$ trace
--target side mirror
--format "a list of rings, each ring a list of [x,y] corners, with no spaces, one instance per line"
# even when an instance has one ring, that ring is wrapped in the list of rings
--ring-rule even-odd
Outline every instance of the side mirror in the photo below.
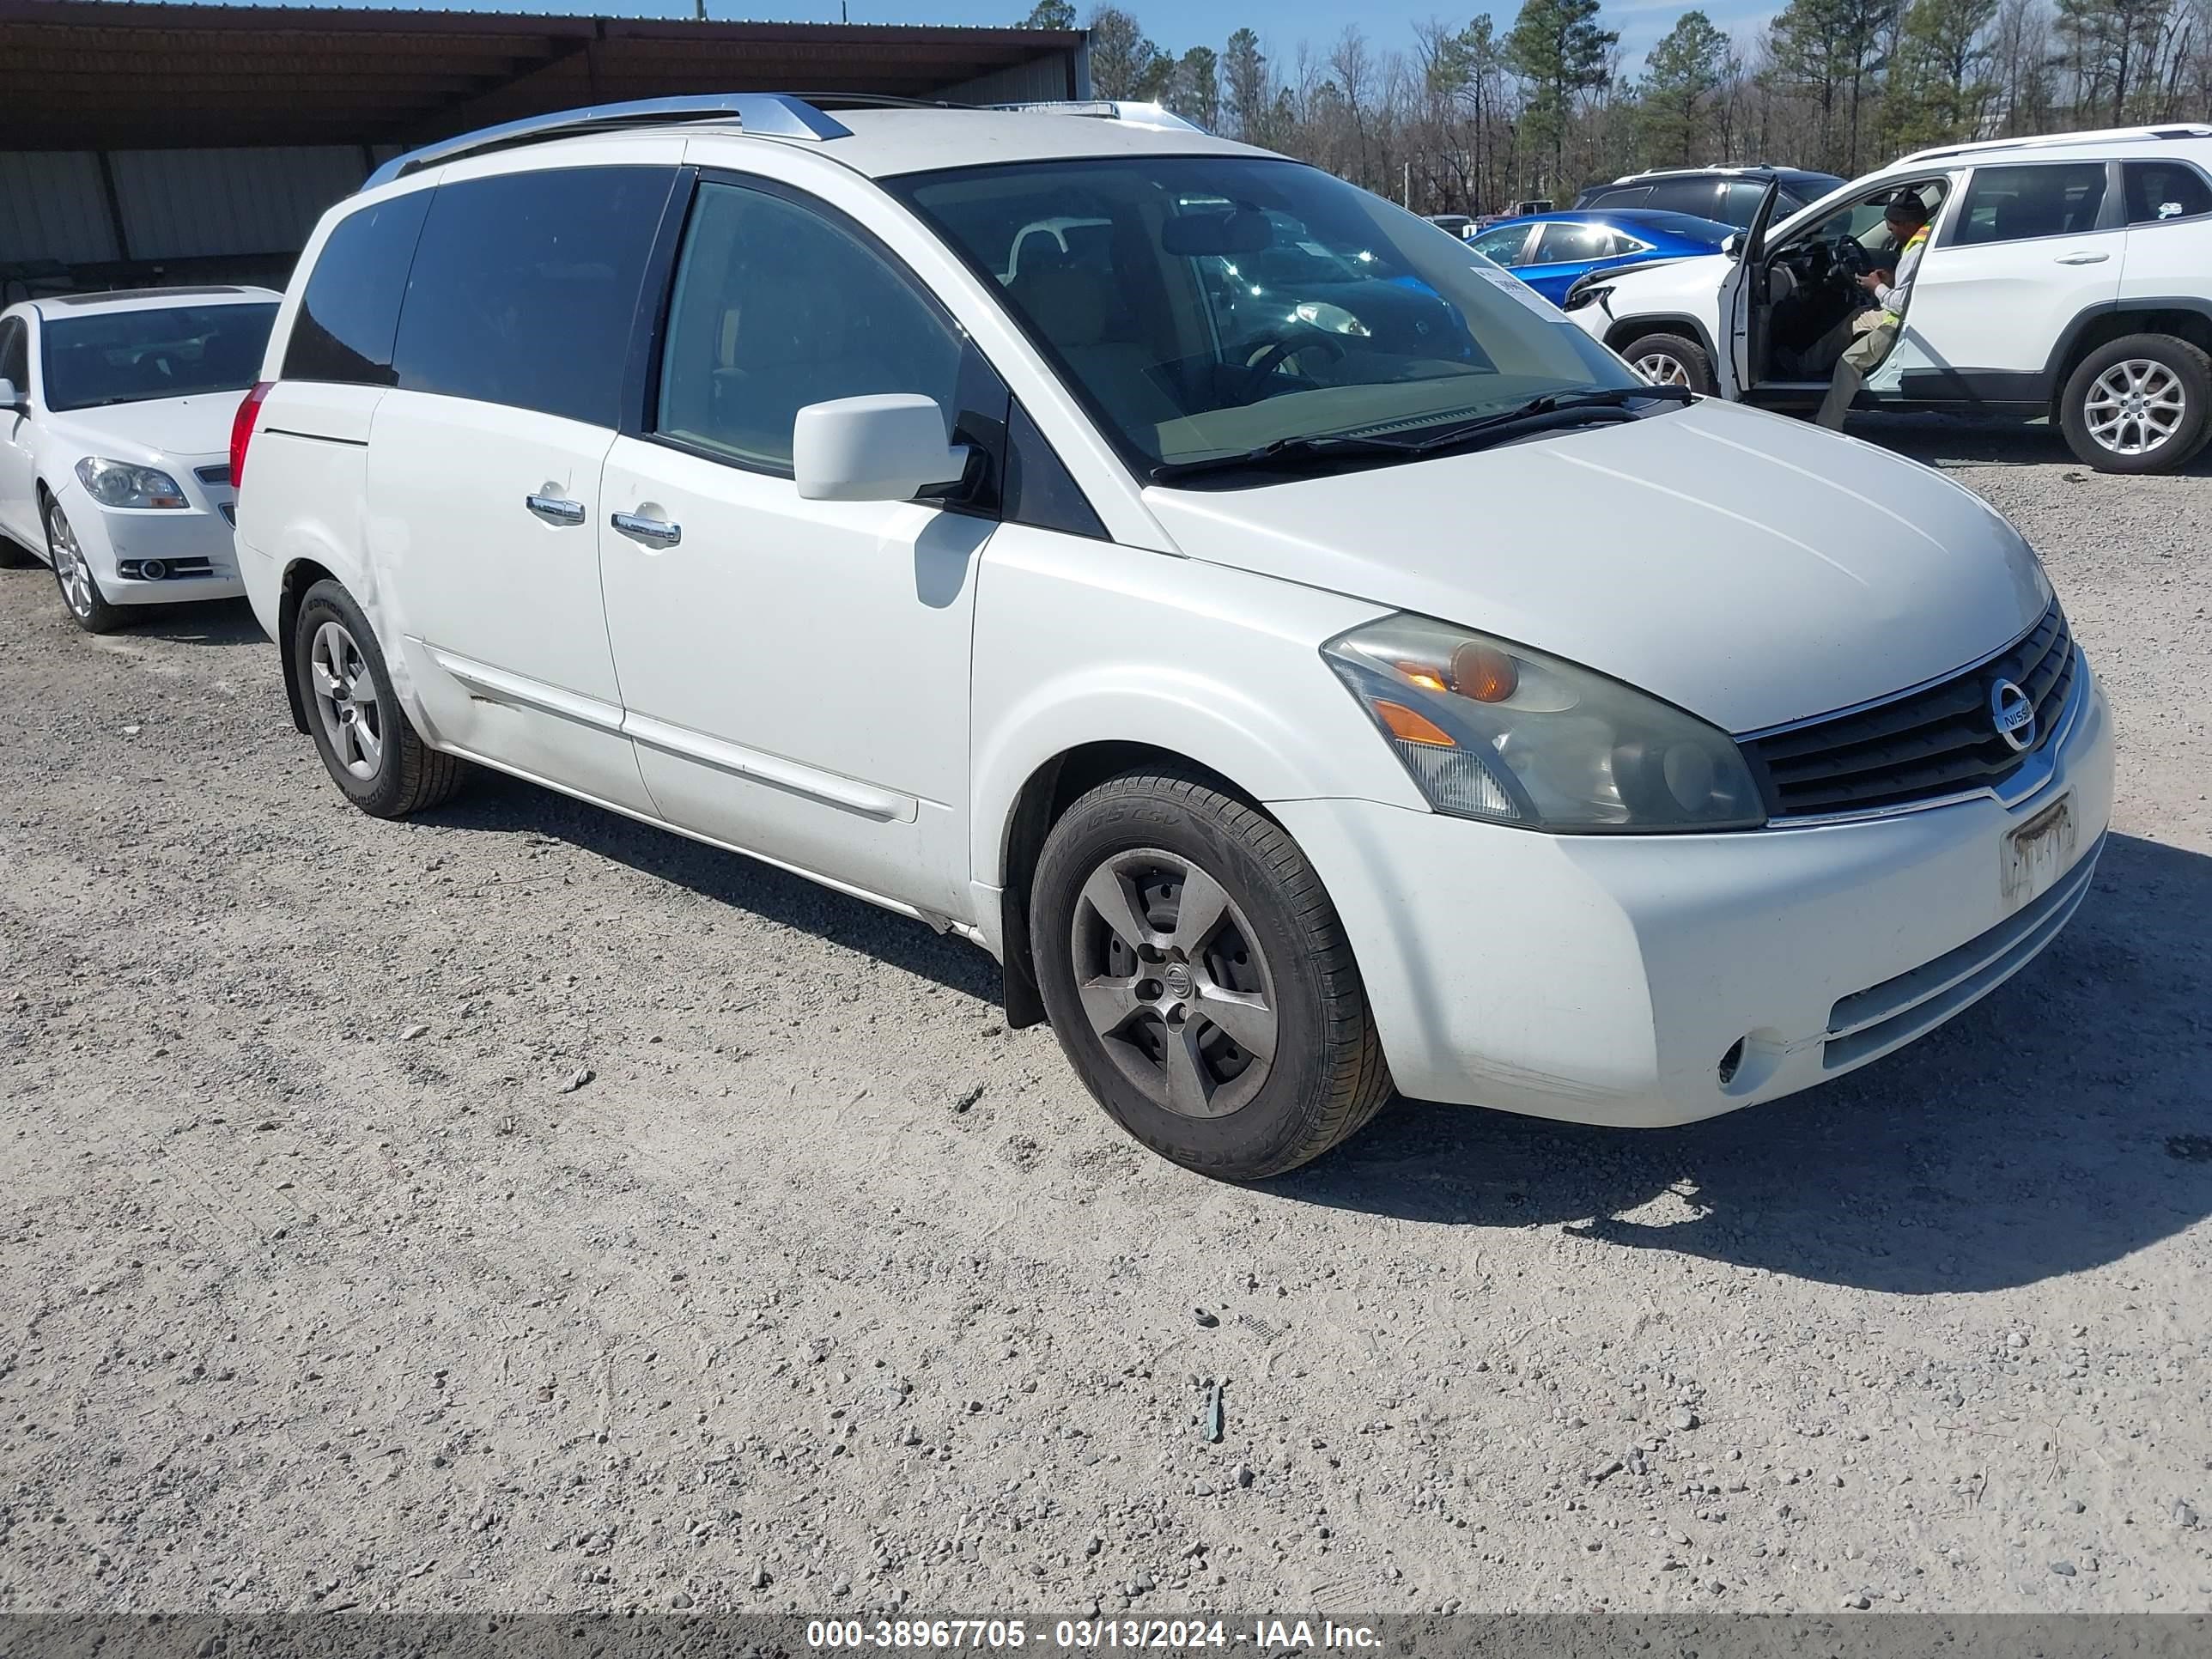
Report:
[[[1742,231],[1737,231],[1729,234],[1721,246],[1721,252],[1730,259],[1741,259],[1747,238]]]
[[[11,379],[0,379],[0,410],[27,412],[27,395],[26,391],[18,387]]]
[[[803,499],[854,501],[896,501],[909,500],[926,489],[959,483],[970,453],[965,446],[949,446],[945,413],[933,398],[917,394],[885,393],[838,399],[808,405],[798,410],[793,434],[793,476]]]

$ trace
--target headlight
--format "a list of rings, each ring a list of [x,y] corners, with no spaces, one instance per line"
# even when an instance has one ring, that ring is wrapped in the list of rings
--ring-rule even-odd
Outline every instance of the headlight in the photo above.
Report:
[[[1423,617],[1399,615],[1351,631],[1323,647],[1325,659],[1366,708],[1436,811],[1528,828],[1574,832],[1712,830],[1756,827],[1765,821],[1759,792],[1741,753],[1730,737],[1681,710],[1578,665],[1480,634]]]
[[[1294,309],[1295,319],[1329,332],[1358,337],[1370,337],[1371,331],[1358,317],[1343,307],[1331,302],[1300,302]]]
[[[105,459],[88,457],[76,463],[76,474],[94,499],[104,506],[118,507],[182,508],[188,505],[176,481],[161,471]]]
[[[1571,312],[1597,301],[1611,291],[1610,284],[1598,284],[1585,287],[1578,284],[1570,289],[1564,301],[1562,309]]]

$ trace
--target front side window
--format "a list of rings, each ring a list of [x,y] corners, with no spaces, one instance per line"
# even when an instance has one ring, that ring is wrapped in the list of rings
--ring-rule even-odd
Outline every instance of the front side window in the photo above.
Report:
[[[2054,235],[2082,234],[2097,228],[2106,185],[2106,168],[2102,162],[2039,164],[1978,168],[1970,183],[1954,240],[1960,245],[1984,245]]]
[[[1692,179],[1686,179],[1664,181],[1655,185],[1648,200],[1638,204],[1656,210],[1677,211],[1698,216],[1712,216],[1720,204],[1720,188],[1717,182],[1709,178]]]
[[[1792,246],[1814,242],[1856,241],[1869,251],[1881,252],[1895,252],[1887,222],[1888,207],[1902,190],[1918,196],[1931,227],[1939,217],[1948,181],[1939,179],[1901,185],[1892,181],[1831,212],[1790,239]]]
[[[1720,221],[1741,229],[1748,229],[1769,186],[1760,183],[1747,181],[1732,181],[1722,186],[1720,205],[1705,216],[1717,216]],[[1788,192],[1778,191],[1774,216],[1778,220],[1805,204]]]
[[[1500,265],[1510,268],[1524,263],[1522,254],[1528,235],[1528,228],[1524,224],[1492,229],[1472,239],[1470,246],[1476,251]]]
[[[2128,222],[2131,225],[2156,223],[2172,219],[2194,217],[2212,212],[2212,186],[2195,167],[2179,161],[2128,161],[2123,165]]]
[[[54,411],[246,390],[256,380],[277,309],[274,303],[163,307],[47,319],[42,331],[45,404]]]
[[[673,169],[631,166],[525,171],[441,185],[435,189],[409,275],[392,357],[392,371],[401,388],[513,406],[611,428],[619,425],[622,389],[642,275],[675,177]]]
[[[29,396],[28,375],[27,328],[20,318],[0,319],[0,380],[12,381],[19,395]]]
[[[1387,433],[1394,437],[1508,410],[1538,397],[1639,385],[1618,361],[1447,232],[1319,170],[1288,161],[1228,156],[1101,158],[1007,165],[912,176],[889,182],[1000,295],[1012,313],[1137,471],[1243,454],[1278,441]],[[1069,217],[1097,223],[1099,231],[1062,258],[1031,261],[1030,228]]]
[[[909,392],[930,396],[950,415],[959,409],[963,343],[938,310],[860,234],[822,212],[765,190],[710,182],[701,185],[686,233],[669,315],[655,425],[660,434],[757,469],[788,472],[796,413],[811,404],[874,393]],[[1024,242],[1020,256],[1025,268],[1063,242],[1050,236]]]

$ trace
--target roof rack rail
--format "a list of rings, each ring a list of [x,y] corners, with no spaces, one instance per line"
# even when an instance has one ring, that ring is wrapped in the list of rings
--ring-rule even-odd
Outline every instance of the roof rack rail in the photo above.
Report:
[[[1995,153],[2014,150],[2110,144],[2150,140],[2172,141],[2212,137],[2212,124],[2167,124],[1985,140],[1936,147],[1910,154],[1892,163],[1886,172],[1900,166],[1959,155]]]
[[[993,104],[983,106],[993,110],[1040,112],[1120,120],[1132,125],[1170,131],[1205,131],[1203,128],[1155,102],[1109,100],[1040,100]]]
[[[688,121],[728,120],[755,135],[820,141],[850,137],[850,130],[803,99],[787,94],[741,93],[680,95],[604,104],[521,118],[433,143],[392,159],[374,170],[361,188],[375,188],[432,166],[468,156],[558,137]]]

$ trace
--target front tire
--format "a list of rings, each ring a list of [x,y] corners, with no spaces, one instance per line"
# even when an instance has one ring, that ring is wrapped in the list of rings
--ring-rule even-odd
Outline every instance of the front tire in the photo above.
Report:
[[[398,817],[435,805],[452,797],[466,775],[466,763],[430,747],[421,738],[398,702],[384,658],[367,618],[342,584],[326,578],[310,587],[301,601],[294,628],[290,662],[316,746],[332,779],[350,801],[373,817]]]
[[[2088,354],[2069,377],[2060,401],[2061,423],[2069,446],[2079,460],[2098,471],[2122,475],[2172,471],[2187,464],[2204,445],[2212,420],[2212,358],[2191,343],[2172,336],[2146,333],[2123,337]]]
[[[1280,826],[1194,774],[1129,773],[1097,786],[1071,805],[1047,836],[1032,889],[1032,953],[1048,1015],[1079,1076],[1117,1124],[1155,1152],[1198,1173],[1235,1182],[1267,1179],[1311,1161],[1358,1131],[1391,1096],[1391,1082],[1352,950],[1339,918],[1312,867]]]
[[[1711,395],[1717,390],[1717,380],[1710,356],[1695,341],[1676,333],[1656,332],[1634,339],[1620,352],[1638,375],[1651,384],[1681,385],[1699,394]]]
[[[131,608],[112,605],[106,599],[59,503],[50,498],[44,503],[43,513],[50,560],[65,610],[82,629],[93,635],[106,635],[125,625],[134,616]]]

